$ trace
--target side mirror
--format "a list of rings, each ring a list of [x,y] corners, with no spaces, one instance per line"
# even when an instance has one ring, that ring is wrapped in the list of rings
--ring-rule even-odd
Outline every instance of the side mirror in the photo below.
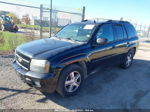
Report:
[[[104,38],[97,38],[96,42],[98,45],[102,44],[102,45],[107,43],[108,41],[108,39]]]

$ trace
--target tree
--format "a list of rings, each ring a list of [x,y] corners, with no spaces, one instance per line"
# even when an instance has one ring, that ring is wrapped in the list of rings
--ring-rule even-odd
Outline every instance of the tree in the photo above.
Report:
[[[11,12],[6,15],[7,16],[11,17],[14,23],[16,24],[20,24],[21,23],[18,17],[16,17],[18,16],[13,13]]]
[[[26,24],[30,24],[30,18],[28,14],[27,14],[23,16],[21,20],[22,22],[22,23]]]

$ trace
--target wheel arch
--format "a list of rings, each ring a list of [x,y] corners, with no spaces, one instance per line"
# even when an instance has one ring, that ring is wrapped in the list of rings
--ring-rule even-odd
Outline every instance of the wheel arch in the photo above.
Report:
[[[134,51],[134,56],[137,50],[137,48],[135,47],[133,47]]]
[[[71,63],[62,68],[61,72],[69,66],[73,64],[77,65],[83,69],[84,76],[84,80],[88,75],[87,74],[87,67],[86,62],[82,61],[77,61],[72,63]]]
[[[83,61],[79,61],[72,64],[75,64],[81,67],[82,69],[83,67],[84,77],[85,79],[87,76],[87,66],[85,62]]]
[[[133,47],[129,49],[130,50],[128,51],[133,50],[134,56],[137,50],[137,48],[135,47]]]

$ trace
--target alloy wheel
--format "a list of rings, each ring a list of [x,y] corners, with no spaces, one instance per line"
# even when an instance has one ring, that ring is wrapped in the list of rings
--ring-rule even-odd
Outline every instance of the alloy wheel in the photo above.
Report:
[[[126,62],[126,66],[130,66],[132,62],[132,54],[130,54],[132,53],[128,54]]]
[[[68,92],[73,92],[77,90],[80,85],[81,81],[81,75],[78,71],[74,71],[70,73],[67,77],[65,83],[65,90]]]

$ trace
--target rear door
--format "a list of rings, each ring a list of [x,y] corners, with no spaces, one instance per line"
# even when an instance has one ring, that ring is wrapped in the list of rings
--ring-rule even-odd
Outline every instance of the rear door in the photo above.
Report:
[[[117,58],[118,62],[121,62],[123,60],[124,56],[124,55],[127,51],[128,40],[126,31],[123,25],[124,24],[113,24],[113,28],[114,36],[115,44],[114,42],[115,46],[114,44],[116,55],[117,53]]]

